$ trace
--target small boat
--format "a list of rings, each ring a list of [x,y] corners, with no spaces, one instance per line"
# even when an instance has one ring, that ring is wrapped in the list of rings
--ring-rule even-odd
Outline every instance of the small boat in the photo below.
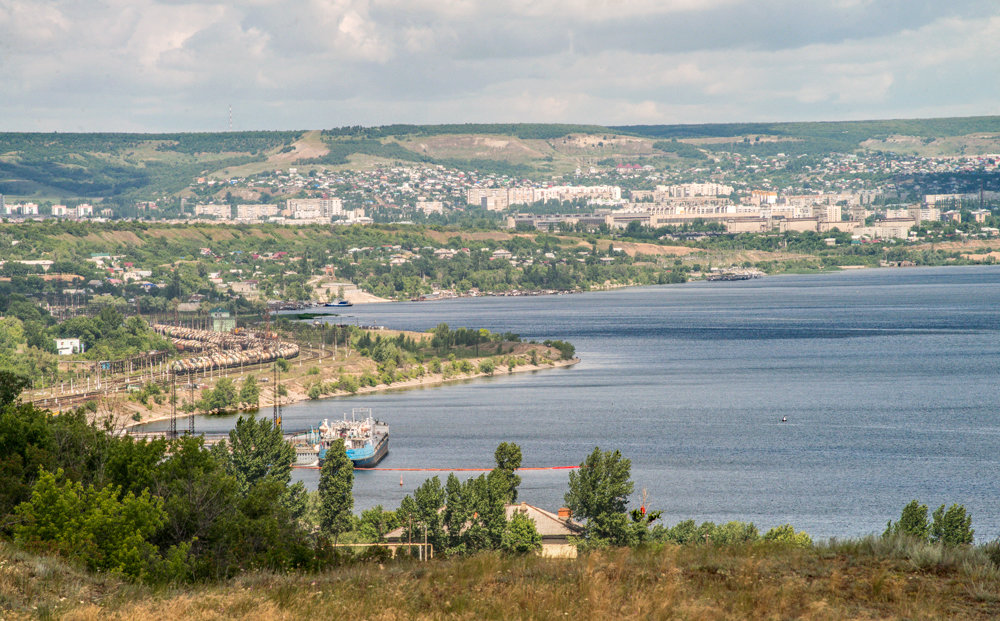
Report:
[[[328,302],[323,305],[326,307],[350,307],[354,305],[350,301],[343,299],[339,299],[339,300]]]

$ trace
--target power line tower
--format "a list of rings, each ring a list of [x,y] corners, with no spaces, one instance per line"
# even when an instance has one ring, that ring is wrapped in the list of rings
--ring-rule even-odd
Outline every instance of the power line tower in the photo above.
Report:
[[[176,371],[171,368],[171,392],[170,396],[171,404],[171,410],[169,436],[172,439],[177,437],[176,403],[177,398],[176,391]]]
[[[187,433],[190,435],[194,435],[195,431],[195,414],[193,408],[188,417],[188,428]],[[193,387],[191,390],[192,398],[193,399]],[[192,409],[193,407],[193,400],[192,401]]]
[[[274,384],[274,393],[272,419],[272,422],[275,427],[280,427],[281,421],[280,396],[279,371],[277,361],[275,361],[273,366]]]
[[[192,372],[188,372],[189,407],[194,408],[194,386]],[[189,415],[188,429],[188,433],[192,435],[194,434],[194,410],[192,409]]]

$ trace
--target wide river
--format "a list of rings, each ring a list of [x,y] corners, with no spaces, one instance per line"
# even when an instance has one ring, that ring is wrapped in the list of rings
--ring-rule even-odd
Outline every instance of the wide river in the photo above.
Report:
[[[347,321],[424,331],[439,323],[514,332],[527,339],[559,338],[573,342],[582,361],[574,367],[476,380],[430,388],[300,403],[284,408],[285,429],[304,429],[357,407],[369,407],[391,426],[390,455],[379,465],[386,468],[463,468],[489,466],[497,443],[510,440],[522,446],[524,467],[576,465],[595,447],[620,450],[631,462],[636,491],[647,490],[649,507],[661,510],[668,525],[684,519],[753,521],[762,531],[786,521],[820,539],[878,533],[914,497],[932,507],[959,502],[971,512],[978,542],[1000,536],[1000,267],[863,270],[821,275],[771,277],[753,281],[656,286],[576,295],[514,298],[469,298],[434,302],[367,305],[347,309]],[[430,473],[400,472],[368,471],[355,474],[355,510],[381,504],[391,509]],[[523,472],[520,498],[552,511],[561,505],[568,478],[567,470]],[[230,429],[234,418],[197,419],[199,431]],[[300,470],[298,476],[315,490],[317,472]]]

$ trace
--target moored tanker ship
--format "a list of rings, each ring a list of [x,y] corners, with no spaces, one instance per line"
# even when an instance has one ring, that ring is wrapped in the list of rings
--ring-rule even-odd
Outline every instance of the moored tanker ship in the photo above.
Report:
[[[326,418],[319,427],[304,434],[294,436],[291,440],[296,449],[298,463],[311,463],[322,464],[329,449],[338,438],[343,438],[347,456],[352,462],[355,468],[372,468],[388,454],[389,428],[387,423],[374,419],[369,408],[355,408],[349,420],[345,414],[344,419],[330,423]]]

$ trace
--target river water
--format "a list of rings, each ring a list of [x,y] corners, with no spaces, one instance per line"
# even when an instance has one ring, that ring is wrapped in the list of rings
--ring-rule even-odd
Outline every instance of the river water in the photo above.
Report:
[[[582,362],[574,367],[476,380],[445,386],[302,403],[283,408],[286,430],[303,429],[363,406],[391,424],[390,455],[379,465],[386,468],[461,468],[489,466],[497,443],[510,440],[522,446],[524,467],[577,465],[595,447],[620,450],[630,460],[637,493],[646,488],[649,508],[661,510],[668,525],[683,519],[754,522],[762,530],[788,522],[818,538],[857,536],[880,531],[914,497],[932,507],[959,502],[970,511],[979,542],[1000,536],[1000,393],[997,380],[1000,372],[1000,268],[994,266],[851,271],[833,274],[771,277],[754,281],[681,284],[562,296],[466,299],[355,306],[339,320],[424,331],[440,323],[518,333],[525,339],[572,341]],[[380,504],[390,509],[431,473],[400,472],[357,472],[354,501],[357,510]],[[569,474],[565,470],[523,472],[520,498],[552,511],[561,505]],[[234,418],[197,419],[199,431],[230,429]],[[297,475],[315,490],[318,473],[303,470]]]

